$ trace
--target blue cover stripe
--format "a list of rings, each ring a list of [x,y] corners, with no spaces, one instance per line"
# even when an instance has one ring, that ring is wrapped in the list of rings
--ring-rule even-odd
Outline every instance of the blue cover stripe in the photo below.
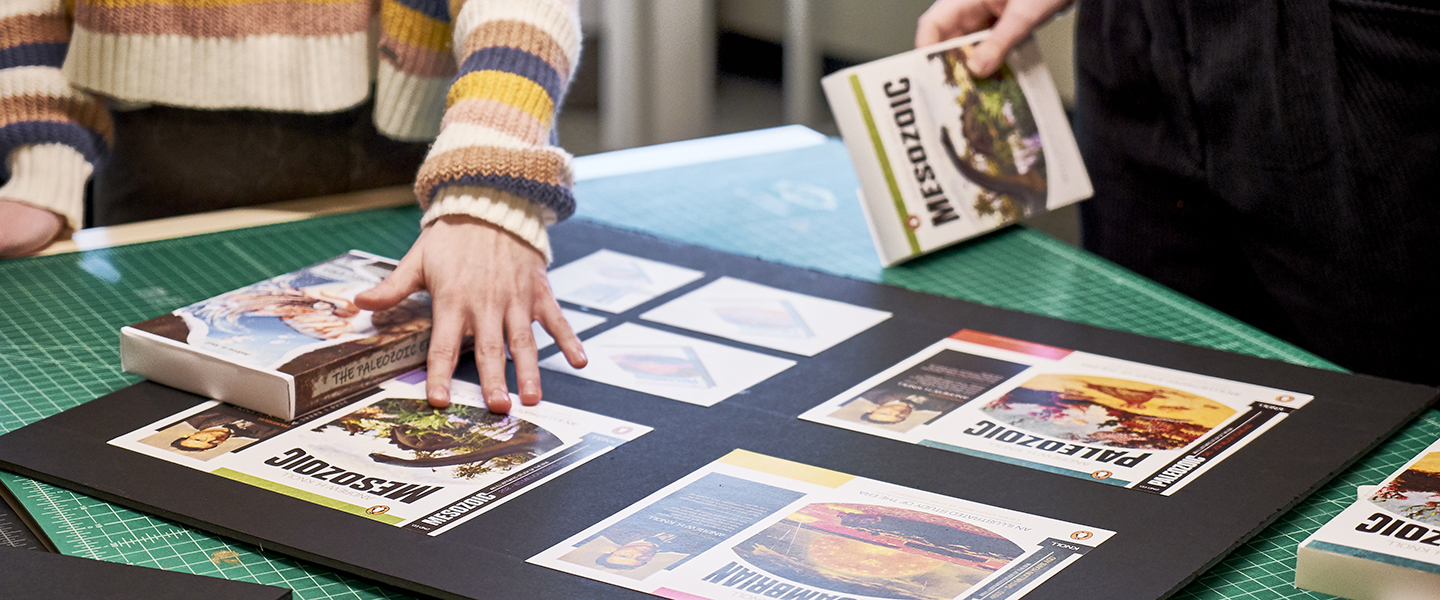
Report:
[[[0,69],[28,66],[45,66],[58,68],[62,65],[66,55],[68,44],[64,42],[47,42],[26,44],[0,49]]]
[[[536,55],[519,49],[503,46],[481,48],[470,54],[461,65],[456,80],[468,73],[490,70],[512,73],[530,79],[542,87],[557,106],[564,88],[564,83],[560,75],[550,63]]]
[[[575,202],[572,190],[567,187],[551,185],[519,177],[491,174],[493,175],[468,175],[446,180],[435,186],[430,200],[447,185],[470,185],[487,187],[512,193],[526,198],[548,208],[556,214],[557,221],[566,219],[574,213]]]

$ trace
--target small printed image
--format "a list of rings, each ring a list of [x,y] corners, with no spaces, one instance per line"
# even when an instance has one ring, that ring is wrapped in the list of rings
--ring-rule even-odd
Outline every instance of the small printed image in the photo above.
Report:
[[[1198,395],[1158,385],[1126,380],[1082,375],[1047,374],[1035,377],[1001,397],[985,404],[981,410],[997,420],[1021,430],[1058,439],[1087,444],[1134,449],[1169,450],[1182,448],[1192,443],[1235,414],[1235,409]]]
[[[602,277],[616,281],[630,282],[640,285],[647,285],[653,283],[651,279],[636,261],[622,259],[601,264],[596,269],[596,273]]]
[[[1389,482],[1376,491],[1369,501],[1390,512],[1412,520],[1434,526],[1440,526],[1440,451],[1427,454]]]
[[[428,483],[451,483],[510,471],[564,444],[560,438],[535,424],[512,416],[492,413],[483,407],[454,403],[444,409],[432,408],[425,399],[387,398],[315,427],[310,433],[307,448],[329,450],[329,456],[348,456],[355,461],[414,471],[404,475],[410,480],[423,480]]]
[[[840,503],[816,503],[803,508],[732,548],[737,555],[775,576],[832,592],[905,600],[947,600],[955,598],[1022,555],[1024,549],[1001,535],[958,520],[922,512],[879,505]]]
[[[181,420],[139,440],[144,444],[202,461],[207,461],[215,457],[238,450],[286,431],[288,427],[284,423],[225,404],[218,405]]]
[[[737,327],[742,334],[795,339],[811,339],[815,335],[789,300],[727,300],[714,303],[712,310],[721,320]]]
[[[715,383],[694,349],[688,346],[675,347],[636,347],[632,349],[626,349],[622,347],[611,347],[609,357],[619,368],[637,379],[649,382],[678,387],[706,389],[715,387]]]
[[[990,78],[975,78],[965,64],[967,54],[974,46],[963,46],[928,55],[928,63],[942,70],[945,103],[934,103],[939,130],[938,136],[949,160],[960,174],[983,189],[974,199],[974,209],[982,216],[997,215],[1006,222],[1045,211],[1047,195],[1046,165],[1040,133],[1030,106],[1011,68],[1004,63]]]
[[[565,299],[568,301],[587,306],[606,306],[622,301],[626,296],[645,293],[645,289],[639,286],[606,282],[593,282],[569,292]]]
[[[803,494],[721,474],[712,473],[647,506],[585,539],[559,558],[565,562],[641,581],[659,571],[673,568],[765,518],[798,499]]]
[[[883,386],[868,391],[843,405],[829,416],[836,418],[899,432],[907,431],[919,425],[927,423],[959,407],[963,403],[897,387]]]
[[[549,277],[554,296],[558,300],[577,304],[612,313],[621,313],[704,276],[703,272],[603,249],[550,270]]]
[[[792,361],[646,327],[627,321],[585,340],[585,347],[591,359],[586,369],[576,369],[570,366],[561,354],[556,353],[538,362],[541,368],[664,398],[706,406],[710,406],[749,388],[795,365]]]
[[[905,432],[951,412],[1024,371],[1027,365],[949,350],[939,352],[841,405],[830,417],[892,432]]]

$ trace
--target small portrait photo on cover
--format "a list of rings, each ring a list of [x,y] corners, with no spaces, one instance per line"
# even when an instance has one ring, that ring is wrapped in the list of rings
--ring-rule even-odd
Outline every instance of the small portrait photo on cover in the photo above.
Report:
[[[218,404],[213,407],[162,428],[138,441],[147,445],[202,461],[207,461],[221,455],[238,450],[286,431],[288,427],[281,422],[225,404]]]

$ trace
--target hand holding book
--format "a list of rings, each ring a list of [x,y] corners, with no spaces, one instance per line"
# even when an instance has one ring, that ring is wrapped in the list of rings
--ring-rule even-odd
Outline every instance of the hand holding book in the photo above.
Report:
[[[1074,0],[938,0],[922,15],[917,24],[915,44],[918,48],[992,27],[990,37],[976,45],[969,54],[966,65],[973,74],[979,77],[988,77],[999,68],[1006,54],[1037,27],[1072,4]]]

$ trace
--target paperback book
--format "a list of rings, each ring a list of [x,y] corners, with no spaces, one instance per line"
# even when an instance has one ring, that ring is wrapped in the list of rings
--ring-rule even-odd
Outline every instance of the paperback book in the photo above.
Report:
[[[1052,79],[1032,39],[1013,49],[997,72],[985,78],[973,76],[964,63],[970,49],[988,35],[988,30],[843,70],[822,79],[822,85],[860,181],[860,199],[882,264],[893,265],[1020,220],[1074,203],[1092,195],[1092,187]]]
[[[121,329],[122,369],[166,385],[234,404],[289,421],[425,363],[431,328],[430,297],[422,291],[379,313],[358,309],[353,297],[379,283],[397,267],[397,261],[354,250],[338,257],[229,292]]]
[[[1357,600],[1423,599],[1440,597],[1440,514],[1440,441],[1436,441],[1377,487],[1362,490],[1361,498],[1302,542],[1298,548],[1295,585],[1301,588]]]

